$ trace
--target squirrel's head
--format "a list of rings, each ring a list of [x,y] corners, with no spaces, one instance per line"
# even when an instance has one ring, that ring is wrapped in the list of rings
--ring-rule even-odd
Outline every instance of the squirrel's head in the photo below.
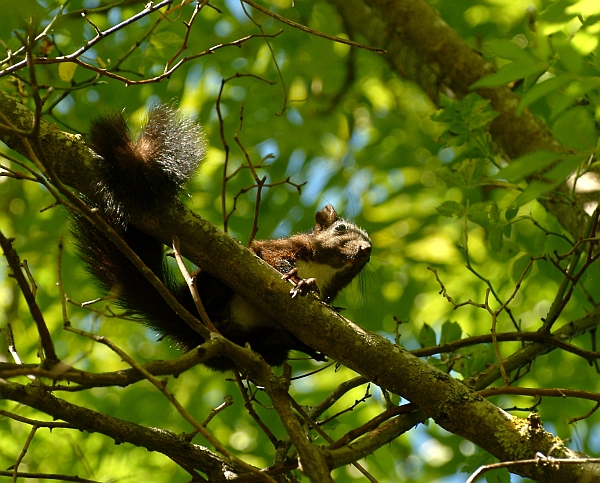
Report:
[[[372,245],[369,236],[365,231],[349,221],[339,218],[333,206],[327,205],[315,215],[316,223],[311,233],[314,257],[313,262],[334,268],[335,273],[324,287],[319,287],[324,299],[333,299],[336,294],[356,277],[370,259]]]

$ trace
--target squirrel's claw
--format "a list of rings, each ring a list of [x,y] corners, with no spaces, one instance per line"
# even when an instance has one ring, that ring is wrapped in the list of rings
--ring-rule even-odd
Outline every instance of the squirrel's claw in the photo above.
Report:
[[[304,296],[308,295],[310,293],[315,293],[318,295],[320,294],[318,286],[316,284],[316,279],[312,278],[304,279],[298,276],[298,269],[299,268],[295,267],[288,272],[282,275],[282,279],[291,280],[295,285],[290,291],[292,298],[296,297],[297,295]]]
[[[310,293],[314,293],[319,294],[319,290],[316,284],[316,278],[310,278],[308,279],[301,279],[297,282],[296,286],[291,289],[290,293],[293,299],[297,295],[305,296]]]

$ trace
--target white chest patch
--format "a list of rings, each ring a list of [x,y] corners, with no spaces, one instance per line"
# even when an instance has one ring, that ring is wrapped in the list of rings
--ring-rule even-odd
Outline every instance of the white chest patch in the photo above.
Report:
[[[328,265],[312,262],[299,261],[295,264],[298,269],[298,276],[304,279],[315,278],[317,286],[321,289],[328,286],[335,275],[343,270],[343,268],[339,269],[334,268]]]

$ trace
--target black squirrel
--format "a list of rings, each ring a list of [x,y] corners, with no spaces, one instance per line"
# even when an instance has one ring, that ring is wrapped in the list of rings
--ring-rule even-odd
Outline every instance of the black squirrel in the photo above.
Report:
[[[167,262],[162,243],[137,229],[129,220],[130,214],[163,208],[177,199],[204,156],[205,145],[200,127],[168,105],[160,105],[150,109],[145,126],[137,138],[132,137],[122,113],[103,114],[92,122],[90,132],[91,147],[96,154],[98,202],[94,206],[190,313],[198,314],[187,284],[178,278]],[[340,219],[332,206],[328,205],[316,214],[316,223],[311,231],[280,239],[253,241],[249,249],[295,283],[291,296],[317,290],[324,302],[331,302],[342,288],[348,285],[370,259],[371,243],[367,233],[350,222]],[[176,314],[118,248],[81,216],[73,215],[73,229],[79,254],[103,291],[112,295],[119,306],[129,311],[144,324],[187,351],[203,343],[204,339]],[[196,286],[209,317],[221,334],[242,347],[247,343],[271,365],[278,366],[286,360],[290,350],[299,350],[318,360],[325,360],[323,356],[300,341],[208,273],[200,270],[197,274]],[[208,359],[204,364],[213,370],[222,371],[234,368],[232,361],[223,356]]]

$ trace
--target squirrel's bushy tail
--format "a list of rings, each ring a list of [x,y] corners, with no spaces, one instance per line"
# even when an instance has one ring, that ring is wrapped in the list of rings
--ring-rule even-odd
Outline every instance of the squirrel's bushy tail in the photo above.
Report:
[[[181,194],[187,181],[193,176],[204,156],[205,150],[204,136],[199,125],[181,115],[169,105],[160,105],[150,109],[145,126],[137,137],[133,138],[122,114],[118,112],[102,115],[92,122],[90,130],[91,147],[99,156],[97,160],[97,170],[100,178],[98,187],[107,209],[123,216],[130,213],[168,206]]]
[[[128,220],[130,214],[170,206],[183,190],[185,184],[194,173],[204,155],[204,140],[199,126],[180,115],[168,105],[161,105],[151,109],[145,126],[137,138],[133,138],[121,113],[104,114],[93,121],[90,132],[91,146],[97,155],[98,189],[98,201],[95,205],[103,217],[174,295],[187,310],[196,314],[195,306],[186,284],[177,280],[165,257],[163,243],[132,226]],[[181,348],[188,349],[202,343],[203,339],[177,316],[156,290],[115,245],[81,216],[73,215],[72,229],[81,258],[104,292],[115,298],[117,305],[129,311],[146,325],[169,337]]]

